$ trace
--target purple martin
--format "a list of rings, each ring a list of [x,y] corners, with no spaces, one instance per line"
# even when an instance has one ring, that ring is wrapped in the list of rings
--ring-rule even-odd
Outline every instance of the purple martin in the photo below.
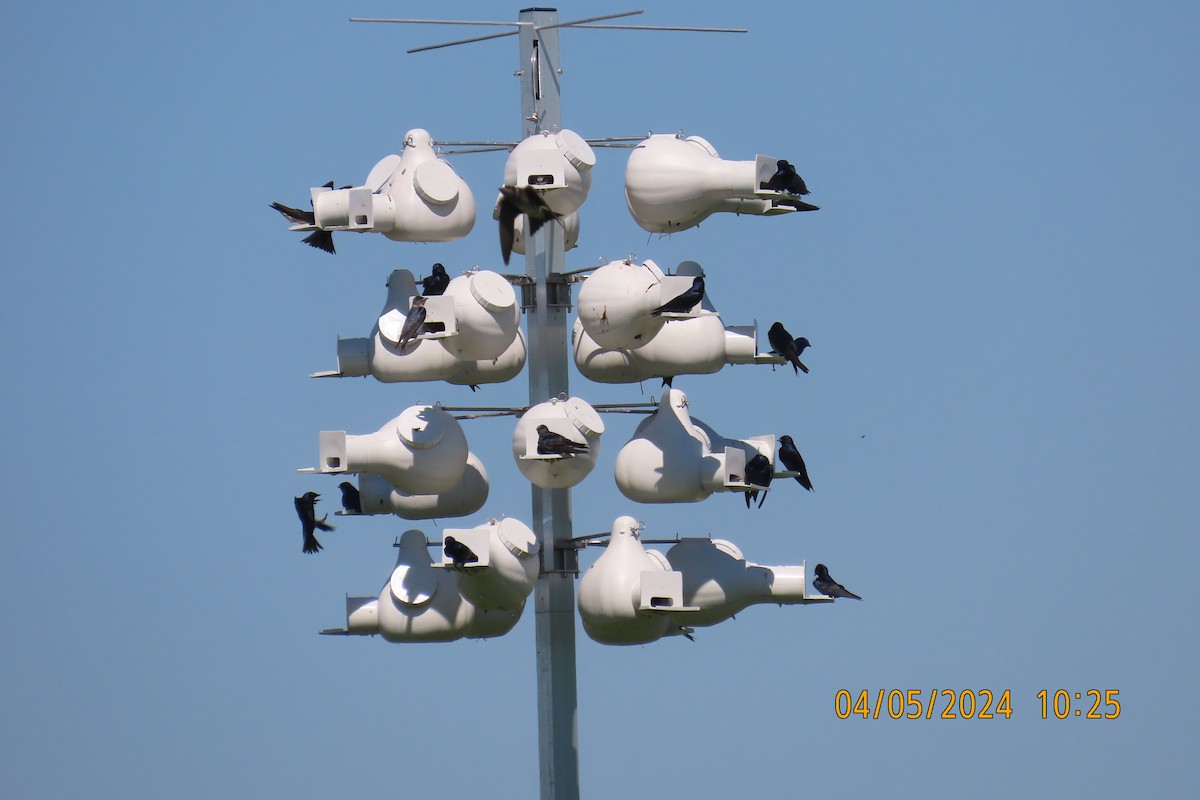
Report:
[[[547,221],[561,219],[561,215],[548,206],[542,193],[531,187],[519,187],[501,186],[499,190],[501,194],[498,217],[501,252],[505,265],[509,263],[515,240],[514,227],[518,216],[523,213],[529,221],[529,236],[533,237]]]
[[[439,296],[443,294],[448,286],[450,279],[444,267],[441,263],[435,263],[432,267],[432,274],[422,280],[422,295],[427,297],[432,296]]]
[[[795,167],[785,160],[777,160],[777,171],[770,180],[761,185],[761,188],[776,191],[785,191],[794,195],[806,195],[810,193],[802,177],[797,174]]]
[[[816,590],[822,594],[832,597],[837,597],[850,598],[862,600],[861,597],[845,589],[845,587],[833,580],[824,564],[816,564],[815,571],[817,576],[813,581],[813,585]]]
[[[549,430],[548,426],[542,424],[536,428],[538,434],[537,453],[543,455],[554,455],[571,456],[582,453],[586,453],[589,449],[587,443],[581,443]]]
[[[808,474],[805,463],[791,436],[783,435],[780,439],[779,459],[787,470],[800,473],[795,478],[807,491],[813,491],[813,486]]]
[[[315,213],[287,206],[277,202],[273,202],[269,206],[280,213],[293,224],[315,226]],[[335,255],[335,250],[332,237],[332,232],[318,229],[302,240],[305,244]]]
[[[294,224],[303,225],[315,225],[315,213],[312,211],[307,211],[291,207],[278,202],[271,202],[270,207],[281,213],[284,217]]]
[[[406,317],[396,348],[402,353],[404,349],[419,333],[426,318],[427,312],[424,306],[425,302],[425,297],[418,295],[413,297],[411,307]]]
[[[315,553],[323,549],[320,543],[315,536],[315,530],[332,531],[334,527],[326,522],[327,515],[318,519],[315,513],[315,504],[320,495],[311,491],[293,499],[297,513],[302,523],[303,533],[303,552],[307,554]]]
[[[704,280],[702,276],[696,276],[691,287],[686,291],[658,307],[650,313],[654,316],[659,316],[664,313],[686,313],[692,310],[702,300],[705,290]]]
[[[354,485],[347,481],[343,481],[339,485],[342,495],[342,503],[344,511],[358,514],[362,513],[360,492]]]
[[[774,352],[793,365],[794,372],[801,371],[808,374],[809,370],[799,359],[799,355],[811,344],[805,337],[793,338],[778,320],[771,327],[768,332],[768,339]]]
[[[460,569],[468,563],[475,563],[479,561],[478,556],[466,545],[451,536],[445,536],[443,546],[445,554],[452,559],[453,565]]]
[[[754,486],[765,488],[769,487],[773,476],[773,469],[770,459],[760,453],[756,453],[745,465],[745,483]],[[759,489],[745,490],[745,501],[748,509],[753,499],[759,499]],[[764,490],[757,506],[760,507],[765,501],[766,493]]]

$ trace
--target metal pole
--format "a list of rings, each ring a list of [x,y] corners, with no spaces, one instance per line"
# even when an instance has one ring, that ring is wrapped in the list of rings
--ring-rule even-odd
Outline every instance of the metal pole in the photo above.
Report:
[[[540,790],[541,800],[579,800],[574,587],[576,552],[557,545],[569,543],[572,537],[570,490],[532,487],[532,522],[541,546],[541,569],[535,590]],[[525,236],[526,272],[535,282],[535,306],[527,310],[529,397],[531,406],[568,392],[567,312],[569,304],[562,295],[567,285],[551,282],[551,276],[565,271],[565,237],[561,225],[547,224],[536,237]],[[559,15],[555,9],[528,9],[520,11],[520,54],[522,137],[561,128],[558,29],[554,26],[538,32],[535,27],[557,25]]]

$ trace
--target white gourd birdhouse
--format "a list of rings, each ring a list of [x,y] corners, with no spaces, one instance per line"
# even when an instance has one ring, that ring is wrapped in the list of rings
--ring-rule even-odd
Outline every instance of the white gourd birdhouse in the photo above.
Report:
[[[332,231],[378,232],[395,241],[412,242],[445,242],[463,238],[472,230],[476,214],[475,201],[469,188],[448,163],[436,154],[429,133],[422,129],[413,129],[407,133],[402,154],[386,156],[375,165],[362,186],[340,189],[318,187],[310,190],[316,228]]]
[[[475,513],[482,508],[489,495],[489,483],[487,473],[479,459],[474,453],[468,452],[466,466],[460,479],[450,490],[435,494],[407,494],[399,490],[385,478],[375,473],[363,472],[358,475],[361,514],[393,514],[403,519],[414,520],[458,518]]]
[[[616,482],[623,495],[636,502],[654,503],[699,502],[718,491],[743,491],[749,487],[744,480],[744,463],[759,452],[774,463],[774,436],[769,435],[738,439],[726,439],[704,423],[691,417],[686,394],[676,389],[666,389],[661,397],[656,411],[641,422],[630,441],[617,453],[615,469]]]
[[[556,398],[532,407],[521,416],[514,430],[512,442],[512,452],[518,468],[529,481],[542,488],[567,488],[580,483],[594,468],[599,453],[600,437],[604,430],[604,424],[596,410],[580,398],[571,397],[563,399]],[[551,433],[564,438],[575,445],[566,453],[539,452],[539,428],[544,427]]]
[[[657,134],[649,137],[633,149],[627,163],[625,182],[627,207],[639,226],[648,231],[662,233],[678,232],[697,225],[713,213],[730,212],[742,215],[771,216],[816,208],[783,192],[762,188],[776,171],[777,159],[760,155],[751,161],[724,161],[711,144],[699,136],[682,137],[672,134]]]
[[[679,619],[692,610],[683,606],[681,576],[673,571],[666,557],[656,550],[646,549],[640,541],[639,524],[632,516],[621,516],[614,521],[610,537],[603,553],[581,578],[578,590],[578,606],[584,628],[590,638],[603,644],[626,645],[649,643],[680,629]]]
[[[527,353],[520,327],[520,310],[515,291],[507,280],[493,271],[473,270],[452,279],[442,295],[425,298],[426,318],[416,338],[401,348],[397,345],[408,312],[418,289],[412,272],[399,268],[389,275],[387,299],[370,337],[338,339],[338,370],[318,373],[313,377],[356,377],[370,375],[383,383],[440,380],[459,385],[477,385],[509,381],[523,369]]]
[[[378,597],[348,597],[346,635],[378,635],[390,642],[442,642],[465,638],[487,638],[506,634],[518,622],[537,575],[536,538],[529,528],[516,520],[507,519],[464,530],[447,529],[444,535],[459,538],[485,563],[449,568],[442,557],[435,564],[428,551],[428,540],[420,530],[409,530],[399,538],[397,563]]]
[[[462,479],[467,465],[469,453],[465,436],[457,420],[437,406],[411,406],[374,433],[350,436],[344,431],[322,431],[319,436],[319,468],[299,471],[332,474],[367,472],[379,474],[402,493],[422,495],[443,493],[452,490]]]

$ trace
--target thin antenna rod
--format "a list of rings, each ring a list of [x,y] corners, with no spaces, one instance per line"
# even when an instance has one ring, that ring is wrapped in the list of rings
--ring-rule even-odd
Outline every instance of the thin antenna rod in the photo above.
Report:
[[[475,154],[511,150],[511,146],[492,146],[490,147],[478,147],[463,149],[446,149],[444,150],[439,148],[438,152],[449,155]]]
[[[469,25],[519,27],[527,23],[515,22],[491,21],[436,20],[420,19],[374,18],[350,18],[350,22],[380,23],[428,24]]]
[[[514,35],[523,27],[529,27],[531,23],[525,22],[440,20],[376,18],[350,18],[352,22],[414,24],[472,25],[510,27],[516,29],[499,33],[468,38],[408,49],[406,52],[410,54],[483,41]],[[564,22],[552,23],[533,27],[535,34],[548,30],[560,28],[585,28],[607,30],[632,30],[735,33],[748,33],[747,29],[672,26],[600,25],[588,24],[604,20],[617,19],[643,14],[645,10],[638,10],[597,16]]]
[[[747,29],[672,26],[646,26],[624,25],[586,25],[580,24],[571,27],[587,29],[626,30],[671,31],[698,32],[746,33]]]
[[[438,141],[436,140],[431,143],[436,146],[484,146],[510,148],[514,147],[519,143],[512,141],[490,141],[486,140],[472,141]]]
[[[410,54],[459,45],[516,35],[518,31],[507,32],[476,37],[409,49],[405,52]]]

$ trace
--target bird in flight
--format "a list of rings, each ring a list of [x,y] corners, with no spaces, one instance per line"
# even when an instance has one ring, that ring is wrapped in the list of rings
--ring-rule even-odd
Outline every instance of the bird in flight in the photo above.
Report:
[[[425,296],[418,295],[413,297],[411,307],[406,317],[396,348],[402,353],[404,349],[419,333],[428,313],[425,308]]]
[[[774,352],[793,365],[794,372],[801,371],[808,374],[809,370],[799,359],[799,355],[811,344],[805,337],[793,338],[780,322],[776,321],[768,331],[768,339]]]
[[[549,207],[542,193],[531,187],[519,187],[501,186],[499,190],[501,195],[498,218],[501,251],[504,263],[508,264],[512,253],[515,237],[514,227],[518,216],[523,213],[529,221],[529,236],[533,237],[547,221],[560,220],[562,215]]]
[[[785,160],[777,160],[777,171],[770,180],[762,184],[760,188],[778,191],[785,191],[794,195],[806,195],[810,193],[802,177],[798,175],[794,166]]]
[[[805,463],[791,436],[784,435],[780,437],[779,459],[787,470],[800,473],[794,478],[809,491],[813,491],[813,486],[808,474]]]
[[[478,556],[466,545],[451,536],[445,536],[443,543],[444,553],[451,559],[455,567],[460,568],[464,566],[468,563],[475,563],[479,561]]]
[[[342,500],[343,510],[352,513],[362,513],[360,493],[358,489],[348,481],[343,481],[339,485],[342,495]]]
[[[702,276],[696,276],[691,287],[684,292],[656,308],[650,313],[654,316],[659,316],[664,313],[686,313],[690,311],[702,300],[705,290],[704,280]]]
[[[773,469],[770,459],[760,453],[756,453],[745,465],[745,483],[754,486],[760,487],[765,490],[770,485],[773,475]],[[751,501],[759,498],[759,489],[750,489],[745,491],[745,501],[748,509],[751,505]],[[766,491],[762,491],[762,496],[758,504],[760,508],[765,501]]]
[[[310,491],[294,499],[295,507],[302,524],[303,532],[303,552],[307,554],[315,553],[323,549],[320,543],[315,536],[315,530],[332,531],[334,527],[326,522],[327,515],[318,519],[315,513],[315,504],[320,495],[315,492]]]
[[[315,212],[293,208],[277,202],[271,202],[270,207],[277,211],[295,225],[316,227]],[[306,244],[329,253],[335,254],[332,236],[332,232],[317,228],[308,236],[301,240]],[[333,189],[333,180],[324,184],[324,188]]]
[[[315,226],[315,216],[314,212],[290,207],[274,201],[270,206],[294,224],[298,225]],[[303,239],[303,243],[332,254],[336,253],[333,242],[332,232],[320,229],[316,229],[308,236]]]
[[[450,279],[444,267],[441,263],[435,263],[432,267],[432,274],[422,280],[422,295],[427,297],[432,296],[439,296],[443,294],[448,286]]]
[[[589,449],[587,443],[580,443],[552,431],[545,424],[537,426],[538,436],[537,453],[543,455],[556,455],[571,456],[582,453],[586,453]]]
[[[815,571],[817,576],[813,581],[813,585],[816,590],[822,594],[835,598],[839,597],[863,600],[861,597],[849,591],[843,586],[832,579],[825,565],[821,564],[816,564]]]

